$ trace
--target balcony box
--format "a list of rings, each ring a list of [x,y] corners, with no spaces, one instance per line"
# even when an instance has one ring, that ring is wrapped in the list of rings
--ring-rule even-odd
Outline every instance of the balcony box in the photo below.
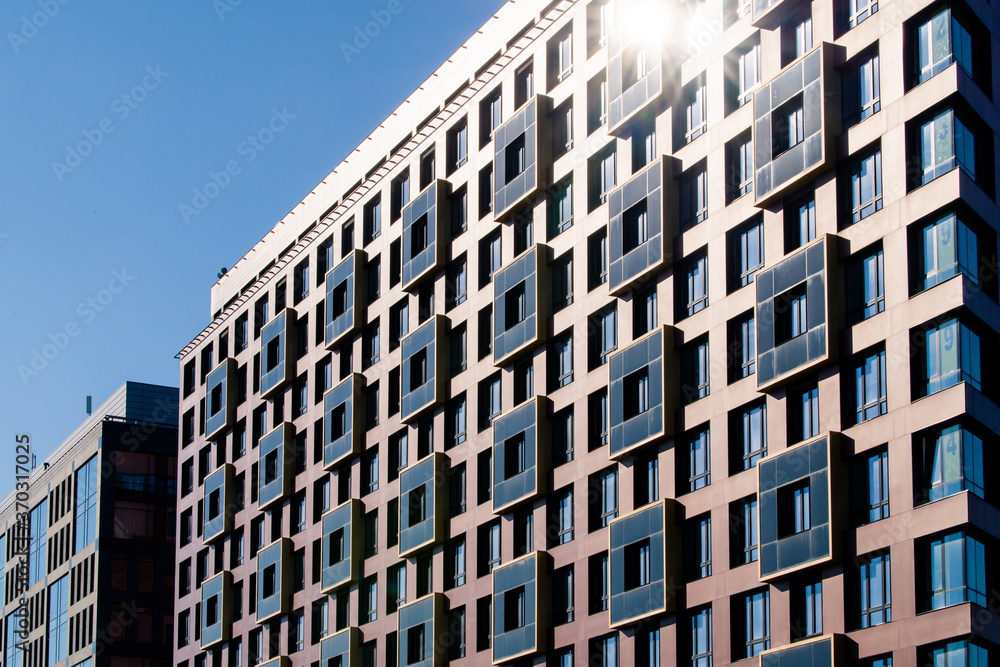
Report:
[[[324,310],[325,320],[325,348],[332,349],[349,340],[361,328],[363,315],[364,293],[367,283],[365,275],[366,252],[355,248],[337,266],[328,271],[325,278],[326,294]]]
[[[608,108],[608,133],[619,136],[628,136],[629,123],[639,117],[647,116],[643,112],[660,101],[666,87],[665,79],[667,70],[663,62],[663,39],[651,34],[659,31],[646,31],[642,34],[626,25],[622,25],[609,37],[608,62],[609,103]],[[641,4],[635,1],[633,5]]]
[[[449,325],[447,318],[442,315],[435,315],[420,327],[401,340],[400,408],[400,419],[405,423],[413,422],[430,410],[441,404],[445,397],[448,357],[445,343]]]
[[[400,665],[410,667],[443,667],[446,663],[446,649],[444,643],[438,640],[447,633],[445,613],[445,596],[441,593],[433,593],[410,604],[400,607],[397,612],[398,631],[397,636],[397,653]]]
[[[399,487],[400,498],[399,507],[399,558],[409,558],[424,549],[443,542],[445,536],[448,508],[448,498],[446,484],[446,457],[443,453],[435,452],[401,472]]]
[[[753,98],[754,197],[756,207],[766,207],[779,198],[797,190],[835,162],[834,138],[840,133],[842,112],[840,106],[841,92],[840,77],[835,65],[843,62],[843,48],[827,43],[821,43],[810,52],[786,67],[775,78],[756,89]],[[786,149],[789,113],[801,113],[796,124],[802,136],[794,146]]]
[[[201,589],[202,596],[201,601],[201,650],[215,647],[230,639],[232,627],[232,573],[224,571],[203,582]]]
[[[265,399],[272,398],[294,377],[295,365],[293,358],[293,346],[296,340],[296,315],[294,310],[287,308],[276,314],[274,319],[262,328],[261,337],[260,396]]]
[[[493,448],[493,512],[499,514],[507,511],[513,506],[538,497],[546,492],[547,485],[549,438],[543,398],[537,397],[495,420],[493,424],[494,443]]]
[[[621,296],[636,284],[645,281],[671,264],[673,242],[678,232],[677,202],[672,174],[672,158],[663,157],[644,169],[610,194],[609,271],[609,288],[612,294]]]
[[[536,551],[496,568],[492,573],[492,660],[494,664],[510,661],[520,657],[541,653],[546,650],[550,616],[550,590],[547,579],[547,559],[545,553]],[[508,607],[516,604],[520,612],[509,613]]]
[[[679,536],[675,528],[673,501],[665,499],[610,522],[610,545],[609,557],[610,587],[609,623],[613,627],[634,622],[649,616],[676,611],[676,593],[679,587]]]
[[[324,594],[329,594],[346,585],[356,583],[363,554],[363,506],[360,500],[350,500],[322,516],[323,537],[322,550],[321,589]]]
[[[760,656],[760,667],[799,667],[805,665],[813,667],[842,667],[848,664],[844,656],[844,636],[837,634],[828,634],[816,638],[799,641],[793,644],[763,651]]]
[[[208,375],[206,385],[206,439],[215,440],[233,425],[236,399],[236,363],[234,359],[229,358],[224,360]]]
[[[756,300],[755,318],[757,350],[756,382],[758,391],[769,391],[836,359],[838,333],[843,325],[843,291],[841,266],[836,261],[836,236],[823,235],[808,245],[785,257],[775,265],[757,273],[755,278]]]
[[[528,102],[494,133],[494,144],[495,148],[493,209],[496,220],[504,220],[544,196],[543,189],[546,170],[550,162],[551,133],[549,129],[549,119],[550,99],[538,94]]]
[[[402,259],[402,289],[408,292],[412,292],[427,279],[431,278],[444,265],[445,253],[447,247],[450,211],[447,198],[449,185],[446,181],[435,180],[409,203],[403,210]]]
[[[627,347],[611,355],[609,359],[609,456],[614,459],[620,459],[651,443],[673,436],[673,419],[675,403],[670,391],[675,385],[672,369],[676,364],[669,363],[668,353],[673,350],[672,329],[663,326],[643,336]]]
[[[293,444],[294,426],[287,422],[278,426],[260,440],[259,446],[258,475],[258,496],[257,509],[261,511],[267,510],[280,503],[291,494],[293,482],[295,453]]]
[[[291,663],[290,658],[283,656],[278,657],[259,664],[258,667],[290,667]]]
[[[511,263],[494,274],[494,362],[496,366],[506,365],[522,354],[545,342],[551,289],[548,274],[548,246],[537,244],[519,256]]]
[[[233,529],[234,518],[237,508],[235,495],[234,472],[234,465],[228,463],[221,466],[206,478],[204,486],[204,496],[205,500],[203,534],[203,540],[205,544],[211,544],[223,537]]]
[[[771,581],[804,569],[827,564],[839,557],[841,532],[846,528],[845,511],[848,490],[840,459],[839,433],[827,433],[792,447],[778,454],[767,456],[758,463],[759,541],[759,578],[763,581]]]
[[[362,642],[361,631],[357,628],[348,628],[321,641],[321,659],[320,664],[324,667],[331,665],[338,665],[342,667],[361,667],[361,648]]]
[[[363,393],[365,385],[365,376],[354,372],[338,385],[327,392],[324,397],[324,469],[331,471],[351,457],[360,453],[364,443],[363,418]]]
[[[292,541],[288,538],[281,538],[257,553],[256,623],[261,624],[289,612],[292,589]]]

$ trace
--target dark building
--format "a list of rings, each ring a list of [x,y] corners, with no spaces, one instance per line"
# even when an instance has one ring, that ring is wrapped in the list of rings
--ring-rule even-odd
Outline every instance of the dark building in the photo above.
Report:
[[[649,0],[510,1],[212,287],[211,320],[181,354],[181,474],[177,660],[179,665],[554,665],[971,666],[1000,661],[1000,599],[995,578],[1000,520],[995,489],[1000,412],[991,375],[998,336],[995,75],[997,10],[980,0]]]
[[[4,616],[3,664],[8,667],[161,667],[172,666],[176,512],[177,389],[127,381],[85,420],[55,451],[4,499],[0,515],[4,531],[0,538],[0,553],[4,554],[3,582]]]

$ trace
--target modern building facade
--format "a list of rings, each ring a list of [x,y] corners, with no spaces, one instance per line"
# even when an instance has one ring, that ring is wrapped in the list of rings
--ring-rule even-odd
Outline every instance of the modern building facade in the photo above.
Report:
[[[998,338],[995,71],[997,8],[979,0],[650,0],[509,2],[212,287],[211,323],[182,351],[177,658],[182,667],[478,664],[625,665],[983,665],[1000,660],[1000,601],[994,573],[1000,527],[994,478],[1000,413],[990,372]]]
[[[3,664],[8,667],[166,667],[171,664],[174,633],[173,591],[174,563],[178,389],[127,381],[93,412],[42,464],[33,469],[27,449],[12,450],[11,467],[24,463],[25,476],[0,504],[4,618]],[[29,446],[31,437],[17,440]]]

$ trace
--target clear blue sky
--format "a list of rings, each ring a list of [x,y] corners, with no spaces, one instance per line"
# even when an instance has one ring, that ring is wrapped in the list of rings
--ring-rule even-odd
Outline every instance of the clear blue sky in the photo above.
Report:
[[[179,373],[174,355],[209,322],[209,291],[221,267],[230,267],[502,5],[504,0],[303,0],[279,3],[260,0],[184,0],[152,3],[103,0],[8,0],[0,4],[0,272],[0,462],[0,496],[12,489],[15,434],[29,433],[39,464],[85,417],[85,396],[93,394],[95,407],[126,379],[177,386]],[[178,210],[229,160],[239,160],[243,171],[188,225]],[[295,116],[251,162],[240,144],[267,124],[275,109]],[[366,48],[345,56],[343,44],[353,42],[356,28],[372,20],[372,10],[391,18]],[[396,2],[401,11],[394,15],[383,11]]]

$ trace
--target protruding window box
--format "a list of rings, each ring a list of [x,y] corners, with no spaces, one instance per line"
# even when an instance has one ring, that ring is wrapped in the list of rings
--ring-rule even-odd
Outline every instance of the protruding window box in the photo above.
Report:
[[[229,358],[224,360],[208,375],[206,385],[206,439],[215,440],[228,429],[232,426],[235,409],[236,375],[236,364],[234,359]]]
[[[757,344],[756,374],[758,391],[768,391],[836,359],[837,333],[843,324],[843,302],[842,271],[836,260],[836,236],[824,235],[756,275],[756,309],[755,320]]]
[[[401,667],[441,667],[446,663],[447,651],[443,643],[438,640],[440,635],[447,633],[445,611],[445,596],[441,593],[432,593],[410,604],[400,607],[397,612],[398,631],[397,636],[397,648],[398,662]]]
[[[844,640],[842,635],[830,634],[796,642],[790,645],[763,651],[760,656],[760,667],[799,667],[805,665],[813,667],[839,667],[848,665],[843,646]]]
[[[551,136],[548,126],[550,99],[539,94],[525,104],[512,118],[494,132],[495,152],[493,214],[498,221],[505,219],[538,196],[544,184],[545,173],[549,160]]]
[[[672,176],[672,158],[662,157],[610,194],[610,227],[609,288],[612,294],[619,295],[668,266],[672,259],[672,241],[678,232],[677,209]]]
[[[546,492],[548,465],[547,455],[549,438],[543,398],[537,397],[493,421],[494,442],[493,449],[493,513],[503,513],[518,504],[538,497]]]
[[[327,392],[324,397],[324,469],[332,471],[343,462],[361,451],[364,440],[364,433],[362,429],[364,404],[362,400],[365,383],[364,375],[353,373],[342,382]]]
[[[361,647],[362,643],[361,632],[358,628],[349,628],[321,641],[321,659],[320,664],[324,667],[331,665],[338,665],[342,667],[358,667],[361,663]]]
[[[257,553],[256,623],[261,624],[289,612],[292,588],[292,543],[290,538],[281,538]]]
[[[608,131],[612,134],[619,134],[626,130],[629,124],[647,108],[660,100],[664,91],[666,69],[663,65],[662,44],[659,39],[653,40],[650,34],[656,31],[636,31],[626,27],[617,30],[609,37],[608,66],[609,99],[608,110]],[[647,17],[652,22],[654,17]]]
[[[548,247],[542,244],[536,244],[494,275],[494,362],[496,366],[503,366],[546,340],[546,327],[549,311],[549,300],[544,296],[549,286],[548,275]]]
[[[440,180],[435,180],[409,203],[403,210],[402,259],[402,289],[413,292],[424,280],[431,278],[444,264],[449,218],[449,208],[447,204],[448,182]]]
[[[440,404],[444,400],[447,365],[447,351],[444,346],[448,329],[448,319],[442,315],[437,315],[401,340],[401,389],[400,418],[407,423],[412,422]]]
[[[326,292],[324,311],[325,315],[325,345],[327,349],[333,349],[352,337],[361,328],[363,315],[364,291],[367,285],[365,270],[367,260],[365,251],[355,248],[341,262],[327,273],[325,278]]]
[[[323,536],[322,550],[321,589],[324,594],[329,594],[343,586],[356,583],[363,552],[363,520],[363,506],[360,500],[350,500],[322,516]]]
[[[547,577],[546,553],[542,552],[533,552],[494,570],[492,574],[493,595],[492,600],[492,660],[494,664],[510,661],[520,657],[541,653],[546,650],[551,605]]]
[[[212,648],[230,639],[232,627],[232,573],[224,571],[203,582],[201,589],[201,646],[202,650]]]
[[[284,384],[288,382],[294,377],[295,367],[292,357],[293,346],[296,339],[296,315],[294,310],[286,308],[275,316],[275,318],[262,329],[261,336],[260,394],[263,399],[271,398],[281,390]]]
[[[237,506],[235,500],[234,466],[228,463],[221,466],[206,478],[204,489],[204,512],[203,539],[205,544],[210,544],[223,537],[233,529],[234,517]]]
[[[291,663],[290,658],[284,656],[280,656],[260,664],[258,667],[290,667]]]
[[[610,524],[610,554],[609,558],[610,588],[609,618],[611,627],[626,624],[657,614],[675,611],[679,567],[679,535],[665,532],[675,526],[673,501],[665,499],[657,503],[646,506],[626,516],[613,520]]]
[[[293,482],[294,460],[294,449],[293,445],[294,427],[291,423],[284,422],[261,439],[258,449],[259,453],[258,468],[258,499],[257,508],[261,511],[267,510],[280,503],[290,495]]]
[[[672,329],[663,326],[643,336],[624,349],[610,356],[609,422],[609,456],[616,459],[632,454],[636,450],[649,444],[673,435],[674,402],[668,389],[676,384],[670,381],[675,364],[668,363],[667,353],[673,350]]]
[[[841,93],[840,78],[834,64],[842,59],[842,48],[828,43],[821,43],[809,53],[789,65],[773,79],[756,90],[753,97],[754,121],[753,127],[754,175],[753,187],[756,207],[766,207],[779,198],[797,190],[835,162],[834,138],[840,134],[841,114],[839,103]]]
[[[759,576],[762,581],[770,581],[807,568],[828,564],[839,556],[841,531],[846,528],[843,499],[849,495],[840,457],[839,433],[827,433],[765,458],[758,463],[759,541]]]
[[[431,547],[442,542],[445,536],[448,502],[446,489],[438,484],[439,480],[445,480],[446,457],[443,453],[436,452],[400,473],[399,532],[399,558],[407,558],[426,548]]]

